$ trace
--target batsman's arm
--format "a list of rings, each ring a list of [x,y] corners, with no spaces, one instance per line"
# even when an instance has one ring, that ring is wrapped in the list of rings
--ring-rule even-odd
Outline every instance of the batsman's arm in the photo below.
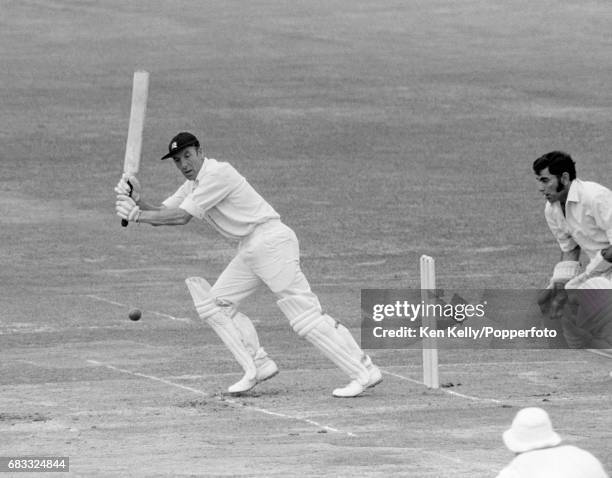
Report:
[[[145,199],[141,199],[138,203],[139,206],[142,211],[157,211],[161,210],[165,208],[163,205],[160,205],[154,204],[144,200]]]
[[[143,204],[141,201],[141,213],[138,222],[145,223],[155,226],[160,226],[185,225],[194,217],[186,211],[180,208],[168,208],[164,206],[153,206],[147,203]]]

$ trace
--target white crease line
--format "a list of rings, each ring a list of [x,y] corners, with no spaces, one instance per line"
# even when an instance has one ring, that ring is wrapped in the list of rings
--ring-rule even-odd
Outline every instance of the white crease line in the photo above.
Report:
[[[125,329],[126,326],[122,324],[113,324],[115,325],[95,326],[85,326],[63,327],[49,327],[30,329],[21,329],[19,330],[13,329],[6,331],[0,330],[0,335],[8,335],[6,336],[20,335],[36,333],[53,333],[69,331],[95,330],[118,329]]]
[[[577,361],[550,360],[550,361],[545,360],[539,361],[521,361],[517,362],[510,360],[511,361],[499,362],[477,362],[445,364],[439,364],[440,367],[461,366],[459,367],[489,365],[494,366],[505,365],[507,366],[510,362],[514,365],[529,364],[529,365],[534,364],[542,365],[551,364],[585,364],[590,362],[585,360]]]
[[[210,377],[222,377],[235,375],[234,371],[233,372],[220,373],[208,374],[167,376],[166,379],[187,380],[195,380],[206,379]],[[485,362],[481,363],[459,363],[439,364],[440,369],[448,367],[459,367],[464,368],[473,365],[507,366],[509,362]],[[515,365],[526,364],[586,364],[590,362],[586,361],[531,361],[529,362],[516,362]],[[385,374],[394,375],[387,370],[394,368],[405,369],[415,369],[422,370],[422,364],[416,364],[414,365],[389,365],[385,367]],[[308,372],[333,371],[337,369],[331,368],[322,369],[318,368],[299,367],[290,369],[294,372]],[[473,371],[454,371],[451,373],[473,373]],[[154,346],[133,341],[137,344],[153,347]],[[414,380],[415,383],[423,385],[423,382]],[[407,380],[413,380],[406,377],[397,377]]]
[[[192,392],[203,396],[210,397],[211,395],[201,390],[200,390],[180,384],[175,383],[158,377],[128,370],[113,366],[113,365],[98,361],[94,360],[87,360],[87,362],[97,366],[105,367],[119,372],[152,380],[156,381]]]
[[[314,426],[325,431],[344,434],[351,437],[356,437],[354,433],[342,430],[326,425],[324,425],[312,420],[294,415],[290,415],[272,411],[262,408],[244,404],[238,401],[224,397],[222,401],[229,403],[235,406],[244,408],[268,415],[303,422]],[[98,366],[101,366],[115,371],[134,376],[145,378],[166,384],[175,387],[189,391],[196,394],[210,398],[216,398],[215,396],[201,390],[172,382],[158,377],[124,369],[102,362],[94,360],[87,360],[88,363]]]
[[[494,399],[488,398],[484,398],[472,396],[449,390],[446,388],[442,387],[438,389],[451,395],[475,401],[492,402],[492,403],[503,404],[504,402]],[[409,381],[413,383],[421,385],[425,385],[424,382],[407,377],[384,370],[382,372],[385,374],[390,375],[403,380]]]
[[[183,318],[175,317],[171,315],[156,311],[151,310],[147,310],[149,313],[176,321],[187,322],[192,322],[192,320],[188,318]],[[121,307],[126,308],[130,306],[124,304],[108,299],[92,294],[88,294],[84,296],[97,300]]]
[[[416,384],[423,385],[425,384],[421,381],[420,381],[413,379],[391,372],[384,370],[380,370],[382,371],[382,373],[399,378],[403,380],[409,381]]]
[[[125,304],[120,303],[91,294],[87,294],[86,297],[87,297],[114,305],[122,307],[127,307],[127,305]]]
[[[438,364],[439,368],[454,367],[459,367],[463,368],[472,366],[476,367],[485,366],[498,366],[502,365],[507,366],[511,363],[516,366],[525,364],[526,365],[530,365],[535,364],[539,365],[554,364],[586,364],[590,361],[583,360],[577,361],[573,360],[571,361],[557,360],[527,361],[523,361],[517,362],[510,360],[509,361],[499,362],[465,362],[443,363]],[[410,368],[422,368],[422,364],[416,364],[412,365],[408,364],[409,365],[391,365],[387,367]],[[420,348],[417,352],[421,353]]]
[[[193,322],[195,322],[188,318],[184,318],[176,317],[170,315],[155,311],[150,311],[150,310],[146,312],[148,312],[158,316],[168,318],[172,320],[177,321],[189,323]]]
[[[501,405],[505,403],[501,401],[496,399],[488,398],[482,398],[468,395],[457,392],[452,391],[445,388],[441,388],[442,391],[451,395],[457,396],[463,398],[475,401],[481,401],[495,403]]]
[[[606,351],[611,349],[598,350],[600,349],[586,349],[588,352],[605,357],[610,358],[612,359],[612,353]]]

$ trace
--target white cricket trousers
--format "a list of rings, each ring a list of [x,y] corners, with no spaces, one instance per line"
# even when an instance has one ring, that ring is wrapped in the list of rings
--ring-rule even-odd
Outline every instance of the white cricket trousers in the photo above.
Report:
[[[321,307],[317,296],[312,292],[309,284],[300,267],[300,260],[299,243],[294,231],[279,220],[270,220],[260,225],[248,236],[239,243],[237,254],[221,274],[212,288],[212,293],[218,301],[226,302],[226,306],[238,308],[239,304],[264,284],[276,295],[277,299],[281,299],[291,296],[301,296],[309,300],[313,306]]]

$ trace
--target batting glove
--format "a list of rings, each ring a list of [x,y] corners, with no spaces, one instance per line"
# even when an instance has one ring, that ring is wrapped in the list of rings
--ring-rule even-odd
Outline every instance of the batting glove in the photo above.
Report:
[[[141,198],[141,186],[136,176],[124,173],[116,186],[114,190],[118,195],[122,195],[131,196],[138,205]]]
[[[131,222],[139,222],[141,211],[139,207],[132,198],[128,196],[123,194],[117,195],[116,208],[116,212],[118,216]]]

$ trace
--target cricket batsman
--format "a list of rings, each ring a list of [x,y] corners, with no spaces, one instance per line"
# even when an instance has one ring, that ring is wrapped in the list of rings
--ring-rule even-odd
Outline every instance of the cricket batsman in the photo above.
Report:
[[[533,167],[541,192],[547,200],[544,212],[547,223],[561,250],[561,260],[555,265],[546,300],[550,301],[551,318],[561,318],[563,333],[570,348],[612,348],[612,191],[598,183],[580,180],[576,176],[575,163],[569,154],[559,151],[552,151],[535,160]],[[580,262],[581,252],[588,262],[583,270]]]
[[[228,388],[230,394],[241,394],[278,373],[278,367],[261,346],[256,330],[251,320],[239,310],[240,304],[263,283],[273,292],[277,299],[276,303],[298,335],[309,341],[340,368],[351,380],[349,384],[332,392],[333,397],[355,397],[382,381],[381,372],[359,346],[348,329],[324,312],[300,267],[299,246],[295,232],[282,222],[279,215],[234,167],[227,163],[205,157],[199,140],[192,133],[182,132],[173,137],[162,160],[170,159],[187,180],[159,206],[143,200],[141,186],[135,176],[124,174],[115,188],[117,215],[129,221],[157,226],[173,226],[186,224],[194,218],[205,221],[223,236],[238,243],[237,253],[211,288],[204,279],[197,277],[188,278],[186,282],[199,317],[207,322],[227,347],[244,370],[243,378]]]

